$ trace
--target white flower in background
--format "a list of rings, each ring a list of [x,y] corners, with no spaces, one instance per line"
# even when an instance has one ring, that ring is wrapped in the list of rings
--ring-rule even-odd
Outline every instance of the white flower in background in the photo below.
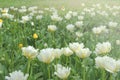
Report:
[[[86,4],[82,3],[81,6],[84,7],[85,5]]]
[[[102,31],[102,29],[98,27],[94,27],[92,30],[94,34],[100,34]]]
[[[18,12],[23,13],[27,12],[27,9],[23,9],[25,8],[21,9],[18,9]]]
[[[26,6],[21,6],[22,9],[26,9]]]
[[[120,60],[117,60],[116,63],[116,67],[115,71],[118,71],[116,72],[120,71]]]
[[[35,6],[31,6],[33,7],[29,7],[28,10],[29,11],[33,11],[37,9],[39,7]]]
[[[97,14],[94,12],[92,12],[90,13],[91,17],[93,17]]]
[[[73,32],[75,28],[76,27],[72,24],[70,24],[66,26],[66,29],[71,32]]]
[[[108,26],[111,27],[117,27],[118,23],[116,22],[112,22],[112,21],[108,23]]]
[[[70,49],[76,53],[77,52],[81,50],[84,46],[84,44],[82,42],[81,44],[77,42],[72,42],[74,43],[69,43],[69,45]]]
[[[2,14],[2,17],[4,17],[12,20],[14,17],[15,16],[10,14],[6,13],[8,14]]]
[[[72,12],[72,16],[77,16],[79,14],[76,12]]]
[[[85,58],[90,56],[91,52],[89,49],[90,48],[84,48],[80,49],[80,50],[76,52],[76,55],[80,58]]]
[[[44,8],[44,10],[49,11],[51,9],[49,8]]]
[[[36,18],[38,20],[42,19],[44,17],[41,15],[37,15]]]
[[[4,20],[0,19],[0,29],[2,27],[3,21]]]
[[[116,40],[116,44],[119,45],[120,45],[120,40]]]
[[[116,60],[112,58],[107,56],[102,56],[104,57],[96,57],[95,59],[95,63],[97,68],[102,68],[111,73],[115,73],[119,71],[120,71],[120,60],[117,60],[116,62]]]
[[[75,35],[79,38],[83,36],[83,33],[79,32],[75,32]]]
[[[105,54],[110,52],[111,50],[111,43],[109,42],[102,42],[104,43],[99,43],[96,45],[95,52],[97,55],[101,54]]]
[[[15,71],[11,73],[8,74],[11,76],[5,76],[5,79],[8,80],[27,80],[28,76],[28,74],[23,75],[25,74],[19,70],[20,71]]]
[[[63,54],[61,49],[54,49],[54,54],[55,58],[61,58],[59,57]]]
[[[107,30],[106,26],[98,26],[100,27],[95,27],[92,29],[93,33],[97,35],[103,33],[108,33],[108,28]]]
[[[83,21],[77,21],[75,24],[76,28],[77,26],[78,28],[83,26]]]
[[[72,16],[71,15],[71,14],[67,13],[65,16],[65,19],[69,20],[69,18],[70,20]]]
[[[34,26],[34,22],[31,22],[31,25]]]
[[[61,21],[63,19],[56,14],[53,14],[51,17],[52,20],[55,21]]]
[[[39,10],[38,13],[43,14],[44,12],[45,11]]]
[[[83,20],[84,18],[84,16],[78,16],[78,20]]]
[[[41,61],[48,64],[53,61],[55,57],[54,54],[54,49],[52,48],[48,48],[40,50],[40,52],[38,56],[36,57],[40,60],[38,61]]]
[[[22,16],[22,19],[23,23],[28,21],[32,19],[32,17],[27,15],[28,16]]]
[[[2,14],[8,14],[9,10],[9,8],[5,8],[1,10]]]
[[[103,57],[99,57],[99,56],[95,58],[95,64],[97,68],[102,68],[103,69],[105,65],[105,59]]]
[[[70,74],[70,72],[71,68],[62,66],[61,64],[57,64],[56,66],[55,64],[55,70],[54,74],[59,77],[59,78],[64,80],[67,79]]]
[[[58,28],[54,25],[48,25],[48,31],[53,32],[55,32],[57,29]]]
[[[63,54],[66,56],[70,56],[74,53],[73,52],[69,47],[66,47],[61,49]]]
[[[36,49],[32,46],[27,46],[29,47],[22,47],[22,51],[23,53],[22,54],[27,58],[31,59],[36,58],[36,57],[38,54],[38,49]]]

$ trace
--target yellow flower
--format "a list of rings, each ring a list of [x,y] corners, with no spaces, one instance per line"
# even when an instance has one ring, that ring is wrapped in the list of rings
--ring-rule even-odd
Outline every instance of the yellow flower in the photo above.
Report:
[[[35,39],[39,38],[38,37],[38,36],[35,32],[33,35],[34,40]]]
[[[63,5],[61,8],[62,11],[65,11],[65,7]]]
[[[0,23],[4,22],[2,21],[4,20],[0,19]]]
[[[19,45],[19,48],[22,48],[23,46],[23,44],[21,42]]]

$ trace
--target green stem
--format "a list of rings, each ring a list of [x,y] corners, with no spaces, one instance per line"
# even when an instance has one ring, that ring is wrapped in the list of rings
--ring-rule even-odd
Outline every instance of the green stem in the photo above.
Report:
[[[27,71],[27,73],[31,72],[29,71],[30,69],[30,65],[31,61],[32,60],[28,59]]]
[[[83,68],[83,80],[87,80],[85,79],[86,75],[85,77],[86,70],[84,66]]]
[[[102,80],[105,80],[105,70],[102,69],[101,71],[102,73]]]
[[[48,79],[50,79],[50,72],[49,63],[47,67],[48,73]]]
[[[68,57],[66,57],[66,67],[68,62]]]
[[[53,31],[52,33],[52,39],[54,41],[52,41],[55,48],[55,36]]]
[[[113,80],[113,76],[114,75],[110,74],[110,79],[108,80]]]

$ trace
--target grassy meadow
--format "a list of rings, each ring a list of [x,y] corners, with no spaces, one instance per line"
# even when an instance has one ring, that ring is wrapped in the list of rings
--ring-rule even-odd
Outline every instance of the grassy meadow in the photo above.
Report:
[[[120,80],[120,0],[63,0],[0,0],[0,80]]]

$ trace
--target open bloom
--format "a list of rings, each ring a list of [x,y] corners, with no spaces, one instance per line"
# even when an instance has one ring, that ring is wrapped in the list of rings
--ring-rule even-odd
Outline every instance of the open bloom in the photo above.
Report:
[[[0,29],[2,27],[3,21],[4,20],[0,19]]]
[[[40,61],[41,61],[48,64],[53,61],[55,57],[54,56],[54,49],[52,48],[45,48],[47,49],[42,49],[37,57],[39,60]]]
[[[109,42],[102,42],[104,43],[99,43],[96,45],[95,52],[97,54],[105,54],[111,51],[111,43]]]
[[[76,27],[72,24],[70,24],[66,26],[66,29],[71,32],[73,32],[75,28]]]
[[[106,26],[98,26],[100,27],[95,27],[92,29],[93,33],[99,35],[97,34],[106,33],[108,32],[108,28],[107,30]]]
[[[19,70],[20,71],[15,71],[9,74],[11,76],[5,76],[5,79],[8,80],[27,80],[28,76],[28,74],[23,75],[25,74]]]
[[[51,17],[52,20],[55,21],[61,21],[63,19],[57,15],[59,14],[53,14]]]
[[[54,25],[48,25],[48,31],[53,32],[57,30],[57,27]]]
[[[60,57],[62,54],[62,50],[60,49],[54,49],[54,54],[55,58],[60,58]]]
[[[82,42],[81,44],[77,42],[72,42],[74,43],[69,43],[69,45],[70,49],[76,53],[77,52],[81,50],[84,46],[84,44]]]
[[[80,49],[76,54],[79,58],[85,58],[90,56],[91,52],[89,49],[90,48],[82,48],[84,49]]]
[[[77,28],[78,26],[78,28],[83,26],[83,21],[77,21],[75,24]]]
[[[36,49],[32,46],[27,46],[29,47],[22,47],[22,51],[24,56],[30,59],[32,59],[36,57],[38,53],[38,49]]]
[[[66,56],[69,56],[73,54],[73,51],[68,47],[63,48],[61,49],[63,54]]]
[[[62,66],[63,65],[58,64],[56,65],[55,66],[55,70],[57,70],[53,73],[61,79],[65,79],[63,80],[67,79],[70,74],[70,72],[71,68]]]
[[[116,22],[112,22],[112,21],[108,23],[108,26],[111,27],[115,27],[119,24]]]
[[[95,60],[96,67],[105,69],[107,71],[111,73],[115,73],[119,71],[120,71],[120,60],[116,60],[110,57],[106,56],[102,57],[96,57]]]

